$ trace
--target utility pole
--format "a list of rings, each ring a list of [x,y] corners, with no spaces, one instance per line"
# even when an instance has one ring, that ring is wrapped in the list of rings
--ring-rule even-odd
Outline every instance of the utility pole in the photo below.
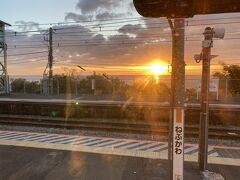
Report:
[[[53,29],[51,28],[49,28],[49,53],[48,57],[49,71],[49,91],[48,89],[49,94],[53,94]]]
[[[110,77],[106,74],[104,73],[102,74],[103,76],[104,77],[108,80],[110,80],[112,87],[112,96],[114,96],[115,88],[114,78],[108,78]]]
[[[26,94],[26,81],[24,79],[23,88],[24,94]]]
[[[205,171],[207,167],[208,151],[208,134],[209,114],[209,93],[210,73],[210,63],[211,49],[213,45],[213,41],[212,28],[206,28],[204,34],[205,39],[203,43],[202,58],[203,62],[202,63],[203,68],[202,69],[201,98],[201,102],[200,123],[200,135],[199,156],[199,167],[201,171]]]
[[[0,71],[1,75],[0,80],[0,89],[1,93],[8,94],[10,93],[9,86],[8,68],[7,67],[7,46],[5,36],[5,27],[7,26],[11,26],[11,25],[0,20],[0,69],[1,67]]]
[[[224,38],[225,30],[223,29],[215,29],[210,27],[206,27],[204,33],[203,32],[204,37],[204,41],[202,43],[202,51],[200,55],[195,55],[195,59],[198,64],[202,59],[202,77],[201,90],[201,94],[200,123],[199,138],[200,140],[199,145],[199,169],[202,171],[206,171],[207,169],[208,155],[208,137],[209,115],[209,97],[210,75],[210,67],[211,59],[215,57],[211,55],[211,49],[213,46],[213,38],[218,38],[222,39]]]
[[[92,83],[91,81],[92,84],[92,88],[93,94],[95,97],[96,93],[96,73],[94,70],[93,74]]]
[[[60,90],[59,83],[59,79],[56,79],[57,83],[57,95],[60,95]]]
[[[185,47],[184,43],[185,37],[185,19],[174,19],[174,23],[172,20],[168,20],[172,31],[172,66],[171,89],[171,103],[170,101],[171,110],[169,126],[169,149],[170,173],[170,180],[176,179],[181,180],[183,179],[184,161],[184,112],[185,90],[185,70],[184,51]]]
[[[78,94],[78,86],[77,88],[78,84],[78,80],[76,78],[74,81],[75,93],[76,97]]]

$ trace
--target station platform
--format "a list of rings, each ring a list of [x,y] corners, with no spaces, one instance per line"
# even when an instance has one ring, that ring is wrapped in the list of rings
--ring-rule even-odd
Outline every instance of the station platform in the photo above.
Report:
[[[11,131],[0,131],[0,179],[80,179],[101,179],[106,180],[111,179],[115,180],[120,179],[151,179],[167,179],[168,175],[168,170],[167,151],[168,147],[166,142],[145,141],[124,139],[84,136],[55,134],[35,133]],[[209,146],[209,170],[214,172],[221,173],[227,179],[237,180],[240,175],[240,147]],[[185,179],[202,179],[197,167],[197,159],[198,149],[197,145],[191,144],[185,144]]]

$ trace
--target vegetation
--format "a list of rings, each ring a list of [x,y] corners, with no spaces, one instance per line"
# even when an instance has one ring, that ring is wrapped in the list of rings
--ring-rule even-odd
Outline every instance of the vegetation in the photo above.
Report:
[[[37,92],[39,95],[40,91],[40,83],[37,81],[28,81],[25,79],[20,78],[18,79],[12,79],[11,82],[11,88],[12,92],[17,93],[32,93],[36,94]]]
[[[234,96],[239,96],[240,94],[240,66],[238,65],[227,65],[223,64],[223,70],[220,72],[215,72],[213,76],[219,78],[220,82],[224,82],[221,80],[226,80],[227,78],[228,86],[228,91]],[[220,86],[220,88],[223,87],[225,83],[221,83]]]
[[[117,78],[107,78],[101,75],[82,77],[71,74],[62,74],[60,75],[55,75],[53,79],[54,94],[66,94],[89,95],[93,95],[92,84],[92,80],[95,79],[95,95],[106,95],[111,97],[114,99],[122,98],[120,99],[127,99],[143,101],[150,101],[167,100],[170,95],[170,91],[166,84],[162,83],[158,83],[154,78],[148,78],[139,80],[130,85],[123,81]],[[35,81],[30,82],[25,79],[15,79],[11,81],[12,93],[40,93],[40,83]]]
[[[169,98],[170,94],[170,90],[165,83],[157,83],[155,79],[151,78],[147,78],[145,79],[136,81],[134,84],[127,89],[126,94],[129,100],[130,99],[135,99],[141,101],[148,100],[153,101],[166,100]]]

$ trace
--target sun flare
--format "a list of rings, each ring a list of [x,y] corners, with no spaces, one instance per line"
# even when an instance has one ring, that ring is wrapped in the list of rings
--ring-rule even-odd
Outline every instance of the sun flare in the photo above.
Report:
[[[168,71],[168,65],[163,63],[157,62],[154,63],[150,65],[145,66],[145,71],[146,69],[147,73],[158,76],[161,75],[166,74]]]

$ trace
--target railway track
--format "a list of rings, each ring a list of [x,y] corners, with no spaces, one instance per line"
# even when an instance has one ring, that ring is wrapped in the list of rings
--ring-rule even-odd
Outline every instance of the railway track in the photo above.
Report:
[[[72,118],[67,119],[61,118],[56,118],[40,116],[32,116],[10,115],[0,115],[0,125],[28,126],[33,127],[40,127],[57,128],[68,129],[91,130],[97,131],[116,132],[121,132],[135,134],[142,134],[155,135],[168,136],[168,124],[166,123],[150,121],[149,122],[140,120],[109,119],[82,118],[78,119]],[[209,131],[209,138],[214,139],[240,140],[240,128],[227,127],[219,126],[210,126]],[[197,138],[199,134],[198,126],[194,125],[186,125],[185,130],[185,137],[193,137]]]

